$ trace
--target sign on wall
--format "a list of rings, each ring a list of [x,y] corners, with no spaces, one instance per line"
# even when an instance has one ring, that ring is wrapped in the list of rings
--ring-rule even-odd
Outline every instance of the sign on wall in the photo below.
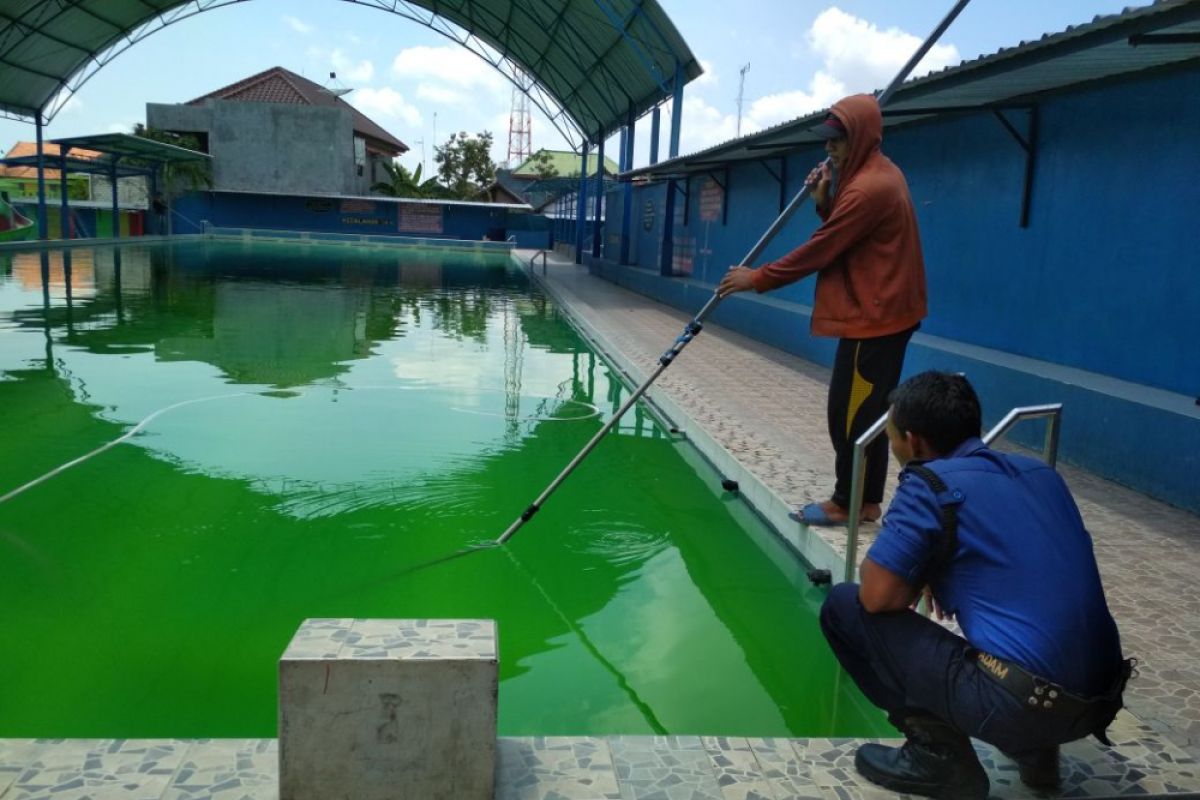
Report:
[[[435,204],[400,203],[398,213],[398,231],[402,233],[416,233],[443,234],[443,207]]]
[[[364,225],[377,226],[389,224],[390,220],[387,216],[382,216],[377,203],[367,200],[351,200],[347,199],[340,202],[339,210],[341,214],[341,222],[346,225]]]
[[[724,198],[724,189],[713,178],[707,178],[701,188],[699,202],[699,213],[701,221],[710,222],[715,221],[721,218]]]

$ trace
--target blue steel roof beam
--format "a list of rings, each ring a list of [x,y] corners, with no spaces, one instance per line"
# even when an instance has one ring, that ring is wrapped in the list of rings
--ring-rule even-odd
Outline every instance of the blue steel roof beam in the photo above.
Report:
[[[70,0],[70,7],[79,12],[111,27],[117,31],[117,35],[120,35],[128,30],[128,27],[105,17],[91,10],[91,8],[83,4],[83,0]]]
[[[597,99],[602,102],[607,101],[607,111],[610,116],[616,117],[628,110],[628,105],[621,105],[611,93],[610,82],[621,83],[619,79],[603,61],[601,56],[597,56],[598,60],[580,70],[585,74],[605,73],[606,81],[596,86],[597,94],[601,95],[601,89],[606,89],[607,98],[598,95]],[[585,86],[585,83],[577,83],[563,100],[563,104],[568,106],[570,100],[576,97]],[[587,130],[589,136],[597,133],[601,117],[593,112],[594,122]],[[567,22],[567,28],[581,41],[586,41],[571,24]],[[619,37],[608,51],[621,42]],[[622,92],[626,100],[631,101],[627,93]]]
[[[532,64],[535,74],[539,74],[541,69],[545,66],[552,48],[554,42],[557,38],[559,28],[565,15],[565,9],[560,9],[560,13],[555,18],[547,32],[546,45],[539,54],[537,60]],[[526,12],[527,16],[533,17]],[[540,22],[540,20],[534,20]]]
[[[598,70],[606,73],[609,79],[619,85],[623,84],[619,76],[615,74],[606,59],[622,41],[621,35],[617,37],[612,44],[601,53],[592,48],[588,37],[577,28],[572,20],[567,20],[566,25],[569,32],[576,38],[578,43],[587,49],[592,55],[594,60],[591,65],[581,69],[583,73],[589,75]],[[627,107],[620,104],[615,96],[611,95],[608,97],[610,113],[620,116],[625,113]],[[622,90],[622,94],[628,99],[628,94]]]
[[[247,1],[243,0],[193,0],[189,3],[175,7],[130,29],[130,35],[124,40],[117,40],[95,54],[83,69],[59,83],[60,89],[41,111],[47,124],[57,114],[71,97],[75,93],[102,68],[127,49],[149,36],[171,25],[212,9]]]
[[[666,54],[667,60],[672,62],[676,61],[675,50],[653,18],[644,13],[644,9],[642,4],[639,0],[638,11],[641,21],[648,25],[658,38],[662,44],[663,48],[662,52]],[[668,78],[672,83],[674,80],[674,73]],[[658,64],[658,59],[655,58],[653,63]]]
[[[15,30],[22,30],[25,37],[33,35],[42,37],[58,43],[66,49],[77,50],[86,56],[90,54],[90,50],[83,46],[60,38],[33,27],[19,19],[4,13],[0,11],[0,19],[9,22]],[[4,58],[18,45],[25,43],[26,39],[22,37],[18,37],[16,42],[10,47],[0,52],[0,59]],[[6,61],[3,63],[11,63]]]
[[[548,44],[545,48],[540,48],[524,37],[519,37],[532,53],[538,53],[536,60],[528,62],[528,67],[522,64],[522,68],[528,73],[537,76],[548,70],[555,72],[558,78],[566,85],[575,85],[578,81],[570,77],[553,62],[549,58],[560,29],[565,18],[565,6],[551,23],[546,37]],[[542,30],[548,29],[546,21],[535,16],[528,8],[522,6],[517,9],[532,23]],[[584,43],[585,49],[594,54],[588,43]],[[578,76],[582,77],[587,74],[581,69]],[[509,8],[516,8],[519,4],[515,3]]]
[[[554,29],[548,37],[548,42],[555,42],[561,28],[565,27],[567,31],[573,36],[575,45],[589,54],[593,59],[593,68],[602,63],[601,55],[592,46],[588,37],[582,35],[567,18],[564,7],[560,12],[554,23]],[[566,80],[567,84],[573,86],[573,91],[566,97],[559,101],[566,108],[568,99],[577,95],[582,85],[579,81]],[[552,48],[548,46],[543,52],[537,64],[545,64]],[[544,26],[545,22],[536,18],[526,9],[521,9],[534,23]],[[610,96],[608,109],[610,114],[615,114],[621,108],[613,102]],[[590,104],[585,102],[589,111],[596,120],[600,120],[600,115],[593,110]],[[579,72],[581,77],[588,75],[590,68],[580,65]],[[608,72],[611,79],[613,76],[607,66],[602,66],[603,71]],[[580,119],[579,124],[585,124]]]
[[[665,95],[671,93],[656,61],[651,60],[635,39],[629,35],[629,29],[637,18],[642,15],[642,7],[641,0],[637,0],[637,4],[630,9],[622,20],[607,0],[594,0],[595,4],[608,16],[613,26],[619,30],[623,38],[641,61],[646,68],[654,77]]]
[[[624,31],[620,31],[620,35],[598,56],[598,62],[592,66],[596,69],[603,69],[614,82],[621,86],[622,82],[619,79],[607,65],[607,58],[626,41]],[[627,101],[632,102],[632,99],[626,91],[622,88],[621,93]],[[619,105],[613,105],[611,110],[618,111],[622,110]],[[610,97],[610,101],[614,101],[618,98]]]

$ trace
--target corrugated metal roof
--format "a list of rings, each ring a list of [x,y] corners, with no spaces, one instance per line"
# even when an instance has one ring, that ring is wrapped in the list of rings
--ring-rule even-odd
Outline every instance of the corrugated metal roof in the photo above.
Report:
[[[923,119],[968,111],[1030,104],[1041,96],[1091,82],[1127,76],[1145,71],[1200,63],[1200,0],[1160,0],[1148,6],[1128,9],[1119,14],[1095,17],[1090,23],[1074,26],[1031,42],[1025,42],[904,83],[892,97],[884,112],[884,128],[892,128]],[[826,108],[763,131],[651,166],[625,172],[622,178],[657,177],[702,172],[730,164],[778,157],[794,150],[820,144],[822,140],[808,130],[826,117]],[[1147,35],[1169,35],[1176,43],[1139,42],[1139,37]]]
[[[68,173],[110,174],[115,169],[118,176],[145,175],[149,168],[121,160],[129,158],[160,164],[206,161],[212,158],[207,154],[129,134],[111,133],[58,139],[44,145],[44,163],[48,168],[62,163],[58,157],[64,147],[69,148],[66,163]],[[2,161],[12,169],[27,169],[36,176],[37,155],[36,144],[20,143]],[[46,169],[46,179],[50,179],[52,169]],[[57,170],[53,170],[54,176],[59,176]]]
[[[524,177],[537,177],[537,169],[534,161],[542,152],[549,155],[549,165],[553,167],[559,176],[565,177],[579,174],[580,154],[571,151],[561,150],[540,149],[535,154],[512,170],[513,175]],[[606,156],[604,160],[605,173],[609,175],[615,175],[619,172],[618,164]],[[589,175],[595,175],[598,170],[598,160],[592,155],[588,163],[588,169]]]
[[[282,67],[276,66],[189,101],[186,105],[199,105],[210,99],[239,102],[258,102],[333,107],[344,107],[352,113],[354,131],[375,140],[386,146],[392,156],[409,151],[409,147],[351,105],[322,86]]]
[[[670,20],[655,0],[409,0],[389,8],[375,0],[348,0],[415,20],[453,37],[440,21],[452,23],[470,38],[481,41],[524,71],[561,109],[582,135],[592,140],[600,130],[611,131],[626,121],[629,114],[640,115],[669,94],[678,71],[684,82],[699,76],[703,70]],[[61,107],[61,100],[119,52],[166,25],[239,0],[5,0],[0,15],[0,111],[28,118]],[[429,10],[428,20],[415,13],[413,9]]]

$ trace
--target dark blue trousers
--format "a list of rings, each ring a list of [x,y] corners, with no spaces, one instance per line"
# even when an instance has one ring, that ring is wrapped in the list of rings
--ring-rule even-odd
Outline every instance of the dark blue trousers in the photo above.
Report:
[[[981,671],[966,640],[910,610],[870,614],[859,603],[857,583],[844,583],[833,586],[821,610],[821,629],[842,666],[869,700],[888,713],[889,722],[901,729],[904,718],[922,713],[938,717],[967,735],[986,742],[1017,758],[1045,748],[1085,737],[1093,731],[1095,722],[1030,708]]]

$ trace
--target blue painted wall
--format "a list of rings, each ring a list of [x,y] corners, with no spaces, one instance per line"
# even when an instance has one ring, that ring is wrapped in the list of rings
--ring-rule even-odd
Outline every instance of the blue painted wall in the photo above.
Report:
[[[883,149],[907,174],[920,222],[928,275],[930,314],[911,349],[906,374],[925,368],[964,369],[987,389],[983,397],[995,419],[1014,404],[1066,401],[1062,457],[1186,508],[1200,512],[1200,507],[1200,326],[1200,145],[1200,103],[1181,101],[1200,96],[1200,67],[1100,84],[1042,99],[1029,227],[1019,227],[1026,161],[1024,151],[993,116],[981,113],[889,130]],[[636,226],[636,266],[592,265],[599,274],[688,311],[698,311],[729,264],[740,262],[779,211],[780,182],[760,163],[733,167],[724,191],[707,184],[725,174],[693,176],[688,185],[688,225],[676,216],[676,278],[659,278],[660,222],[649,233]],[[806,335],[814,282],[808,279],[764,296],[738,295],[721,303],[712,320],[823,364],[831,363],[834,343]],[[776,258],[807,239],[818,223],[810,205],[805,205],[768,248],[760,262]],[[788,157],[786,195],[790,200],[824,152],[816,148]],[[634,209],[661,221],[667,188],[663,185],[638,189]],[[1027,112],[1009,111],[1009,120],[1024,133]],[[713,219],[714,196],[726,205],[727,219]],[[966,359],[953,347],[958,344],[984,348]],[[1006,355],[1028,358],[1016,366]],[[780,175],[777,159],[767,164]]]
[[[517,237],[519,245],[525,247],[548,247],[549,236],[548,224],[534,223],[523,213],[488,205],[424,205],[435,221],[440,215],[440,224],[401,229],[399,215],[403,204],[392,201],[227,193],[195,193],[173,200],[173,232],[179,234],[199,232],[203,220],[219,227],[231,227],[378,235],[417,236],[428,238],[479,240],[492,233],[504,238],[511,234]]]

